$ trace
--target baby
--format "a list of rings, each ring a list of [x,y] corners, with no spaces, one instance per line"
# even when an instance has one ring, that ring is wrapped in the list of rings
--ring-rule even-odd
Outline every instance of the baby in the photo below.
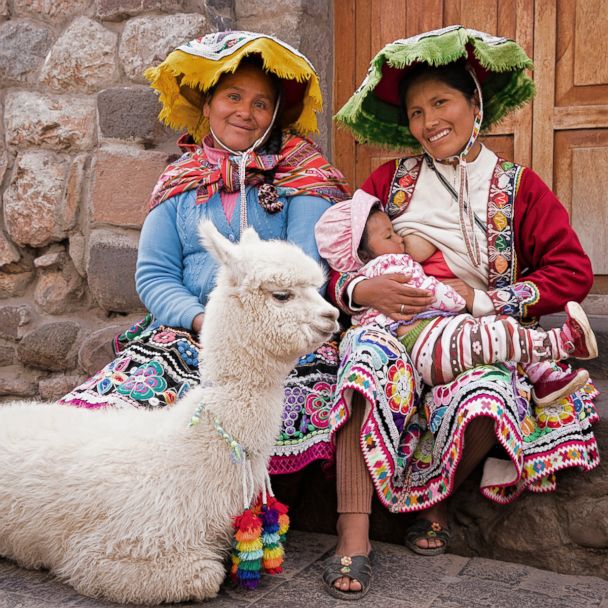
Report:
[[[480,365],[511,361],[521,363],[533,384],[536,403],[543,405],[556,401],[581,388],[589,380],[586,370],[559,373],[550,363],[570,357],[589,359],[597,356],[597,344],[585,313],[577,302],[569,302],[566,307],[567,320],[561,328],[548,330],[524,328],[513,317],[492,315],[476,318],[467,313],[464,299],[450,286],[425,273],[421,265],[408,255],[404,241],[394,230],[390,218],[381,208],[378,200],[362,191],[356,191],[353,201],[340,202],[328,209],[318,222],[315,231],[319,252],[336,271],[347,272],[357,271],[363,277],[370,278],[390,273],[403,273],[411,276],[409,285],[430,291],[435,299],[430,308],[407,321],[396,321],[374,309],[366,309],[353,316],[353,324],[379,326],[398,336],[405,347],[425,383],[432,386],[449,382],[462,372]],[[423,239],[407,237],[418,259],[433,256],[437,250]],[[551,377],[550,391],[540,385]],[[434,256],[434,262],[441,265],[441,256]]]

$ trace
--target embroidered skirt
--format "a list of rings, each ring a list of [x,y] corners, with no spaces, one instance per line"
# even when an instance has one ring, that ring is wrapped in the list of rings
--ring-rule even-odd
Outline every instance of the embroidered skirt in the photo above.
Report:
[[[479,367],[462,374],[451,383],[425,390],[421,399],[416,398],[416,376],[403,346],[386,332],[371,328],[353,327],[344,335],[340,347],[341,366],[338,373],[336,398],[330,414],[330,432],[335,433],[348,419],[353,392],[359,392],[370,404],[361,431],[361,443],[367,465],[380,501],[392,512],[408,512],[426,509],[449,496],[453,489],[455,471],[462,454],[464,432],[469,422],[478,416],[487,416],[495,420],[496,440],[503,448],[508,460],[487,459],[481,490],[486,497],[498,503],[511,503],[525,490],[542,493],[556,488],[555,472],[573,466],[589,471],[599,463],[598,447],[590,426],[599,420],[592,400],[599,394],[591,383],[575,394],[552,406],[536,407],[530,397],[530,386],[514,367],[507,365]]]
[[[153,329],[149,316],[115,339],[116,358],[93,376],[62,398],[60,402],[66,405],[88,408],[114,407],[119,408],[143,407],[156,408],[169,406],[199,382],[198,358],[200,347],[191,332],[159,325]],[[328,421],[335,389],[338,360],[338,343],[330,340],[314,352],[301,358],[285,382],[285,403],[282,426],[269,469],[270,474],[295,472],[316,459],[333,460],[334,449],[330,440]]]

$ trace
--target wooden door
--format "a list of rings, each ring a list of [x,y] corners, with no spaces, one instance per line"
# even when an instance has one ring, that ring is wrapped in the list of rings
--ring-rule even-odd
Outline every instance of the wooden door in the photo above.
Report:
[[[372,56],[390,41],[452,24],[459,24],[516,40],[534,60],[536,69],[534,75],[538,91],[535,101],[498,124],[487,137],[489,146],[500,155],[535,169],[555,191],[570,213],[571,220],[592,260],[596,277],[592,296],[585,302],[589,312],[608,315],[608,252],[606,248],[608,214],[605,194],[608,190],[608,23],[607,0],[334,0],[335,59],[334,80],[334,112],[338,110],[362,81]],[[377,148],[356,143],[348,132],[333,128],[334,160],[353,186],[358,187],[376,166],[397,155]]]

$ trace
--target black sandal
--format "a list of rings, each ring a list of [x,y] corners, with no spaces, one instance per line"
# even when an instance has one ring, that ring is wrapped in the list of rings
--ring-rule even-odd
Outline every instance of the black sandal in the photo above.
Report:
[[[449,530],[437,522],[435,522],[420,518],[415,520],[407,530],[404,541],[405,546],[417,554],[428,556],[432,556],[442,554],[446,552],[450,536]],[[416,542],[422,539],[428,540],[433,539],[440,540],[443,544],[437,547],[420,547]]]
[[[345,556],[334,555],[326,561],[323,573],[323,579],[327,592],[334,597],[344,600],[359,600],[367,594],[370,588],[371,582],[372,569],[371,565],[372,551],[369,555]],[[343,577],[347,577],[360,583],[361,587],[361,591],[342,591],[334,586],[335,581]]]

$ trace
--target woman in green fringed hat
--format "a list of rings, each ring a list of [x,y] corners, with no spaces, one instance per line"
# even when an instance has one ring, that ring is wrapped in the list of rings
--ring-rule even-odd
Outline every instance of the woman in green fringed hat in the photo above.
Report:
[[[105,406],[161,408],[171,404],[200,380],[198,332],[204,322],[205,304],[214,285],[217,266],[199,241],[198,226],[203,219],[210,220],[225,237],[238,242],[245,227],[253,225],[261,239],[286,239],[300,246],[307,254],[320,261],[313,230],[319,216],[334,202],[348,198],[349,190],[342,175],[306,136],[317,131],[316,115],[323,107],[318,77],[312,64],[297,50],[273,36],[241,31],[211,33],[177,48],[159,65],[145,73],[159,96],[162,107],[159,118],[170,127],[184,131],[178,142],[183,155],[165,170],[152,193],[139,243],[136,277],[137,292],[150,314],[115,341],[116,360],[62,399],[67,404],[93,408]],[[338,363],[337,342],[329,342],[299,361],[286,383],[283,425],[270,466],[270,474],[298,471],[314,460],[334,458],[326,417],[330,404]]]
[[[361,187],[379,199],[412,256],[431,274],[457,288],[474,316],[505,314],[529,320],[562,310],[568,300],[582,301],[592,285],[591,264],[569,224],[567,212],[542,180],[531,170],[500,158],[477,140],[479,134],[531,99],[535,87],[525,71],[533,64],[516,42],[455,26],[387,44],[372,61],[366,79],[335,117],[360,141],[395,150],[417,152],[380,166]],[[368,522],[374,487],[380,502],[392,512],[417,514],[403,541],[414,552],[430,556],[446,551],[449,535],[445,500],[482,460],[486,460],[481,490],[485,497],[505,505],[525,491],[544,492],[555,488],[554,472],[566,467],[594,468],[598,462],[598,448],[590,426],[598,419],[592,402],[597,393],[586,371],[555,367],[528,368],[528,379],[513,365],[484,366],[465,373],[449,384],[428,389],[421,386],[403,343],[381,330],[353,327],[342,340],[336,401],[330,420],[337,447],[338,547],[323,576],[330,594],[354,600],[368,592],[370,577]],[[407,277],[394,276],[365,279],[345,274],[333,276],[331,291],[347,313],[369,306],[402,323],[425,312],[432,300],[427,292],[407,286]],[[440,352],[418,353],[421,364],[450,366],[452,351],[473,361],[482,348],[492,348],[483,335],[472,344],[441,344]],[[433,332],[433,320],[423,320],[409,336]],[[567,386],[580,389],[555,404],[552,398]]]

